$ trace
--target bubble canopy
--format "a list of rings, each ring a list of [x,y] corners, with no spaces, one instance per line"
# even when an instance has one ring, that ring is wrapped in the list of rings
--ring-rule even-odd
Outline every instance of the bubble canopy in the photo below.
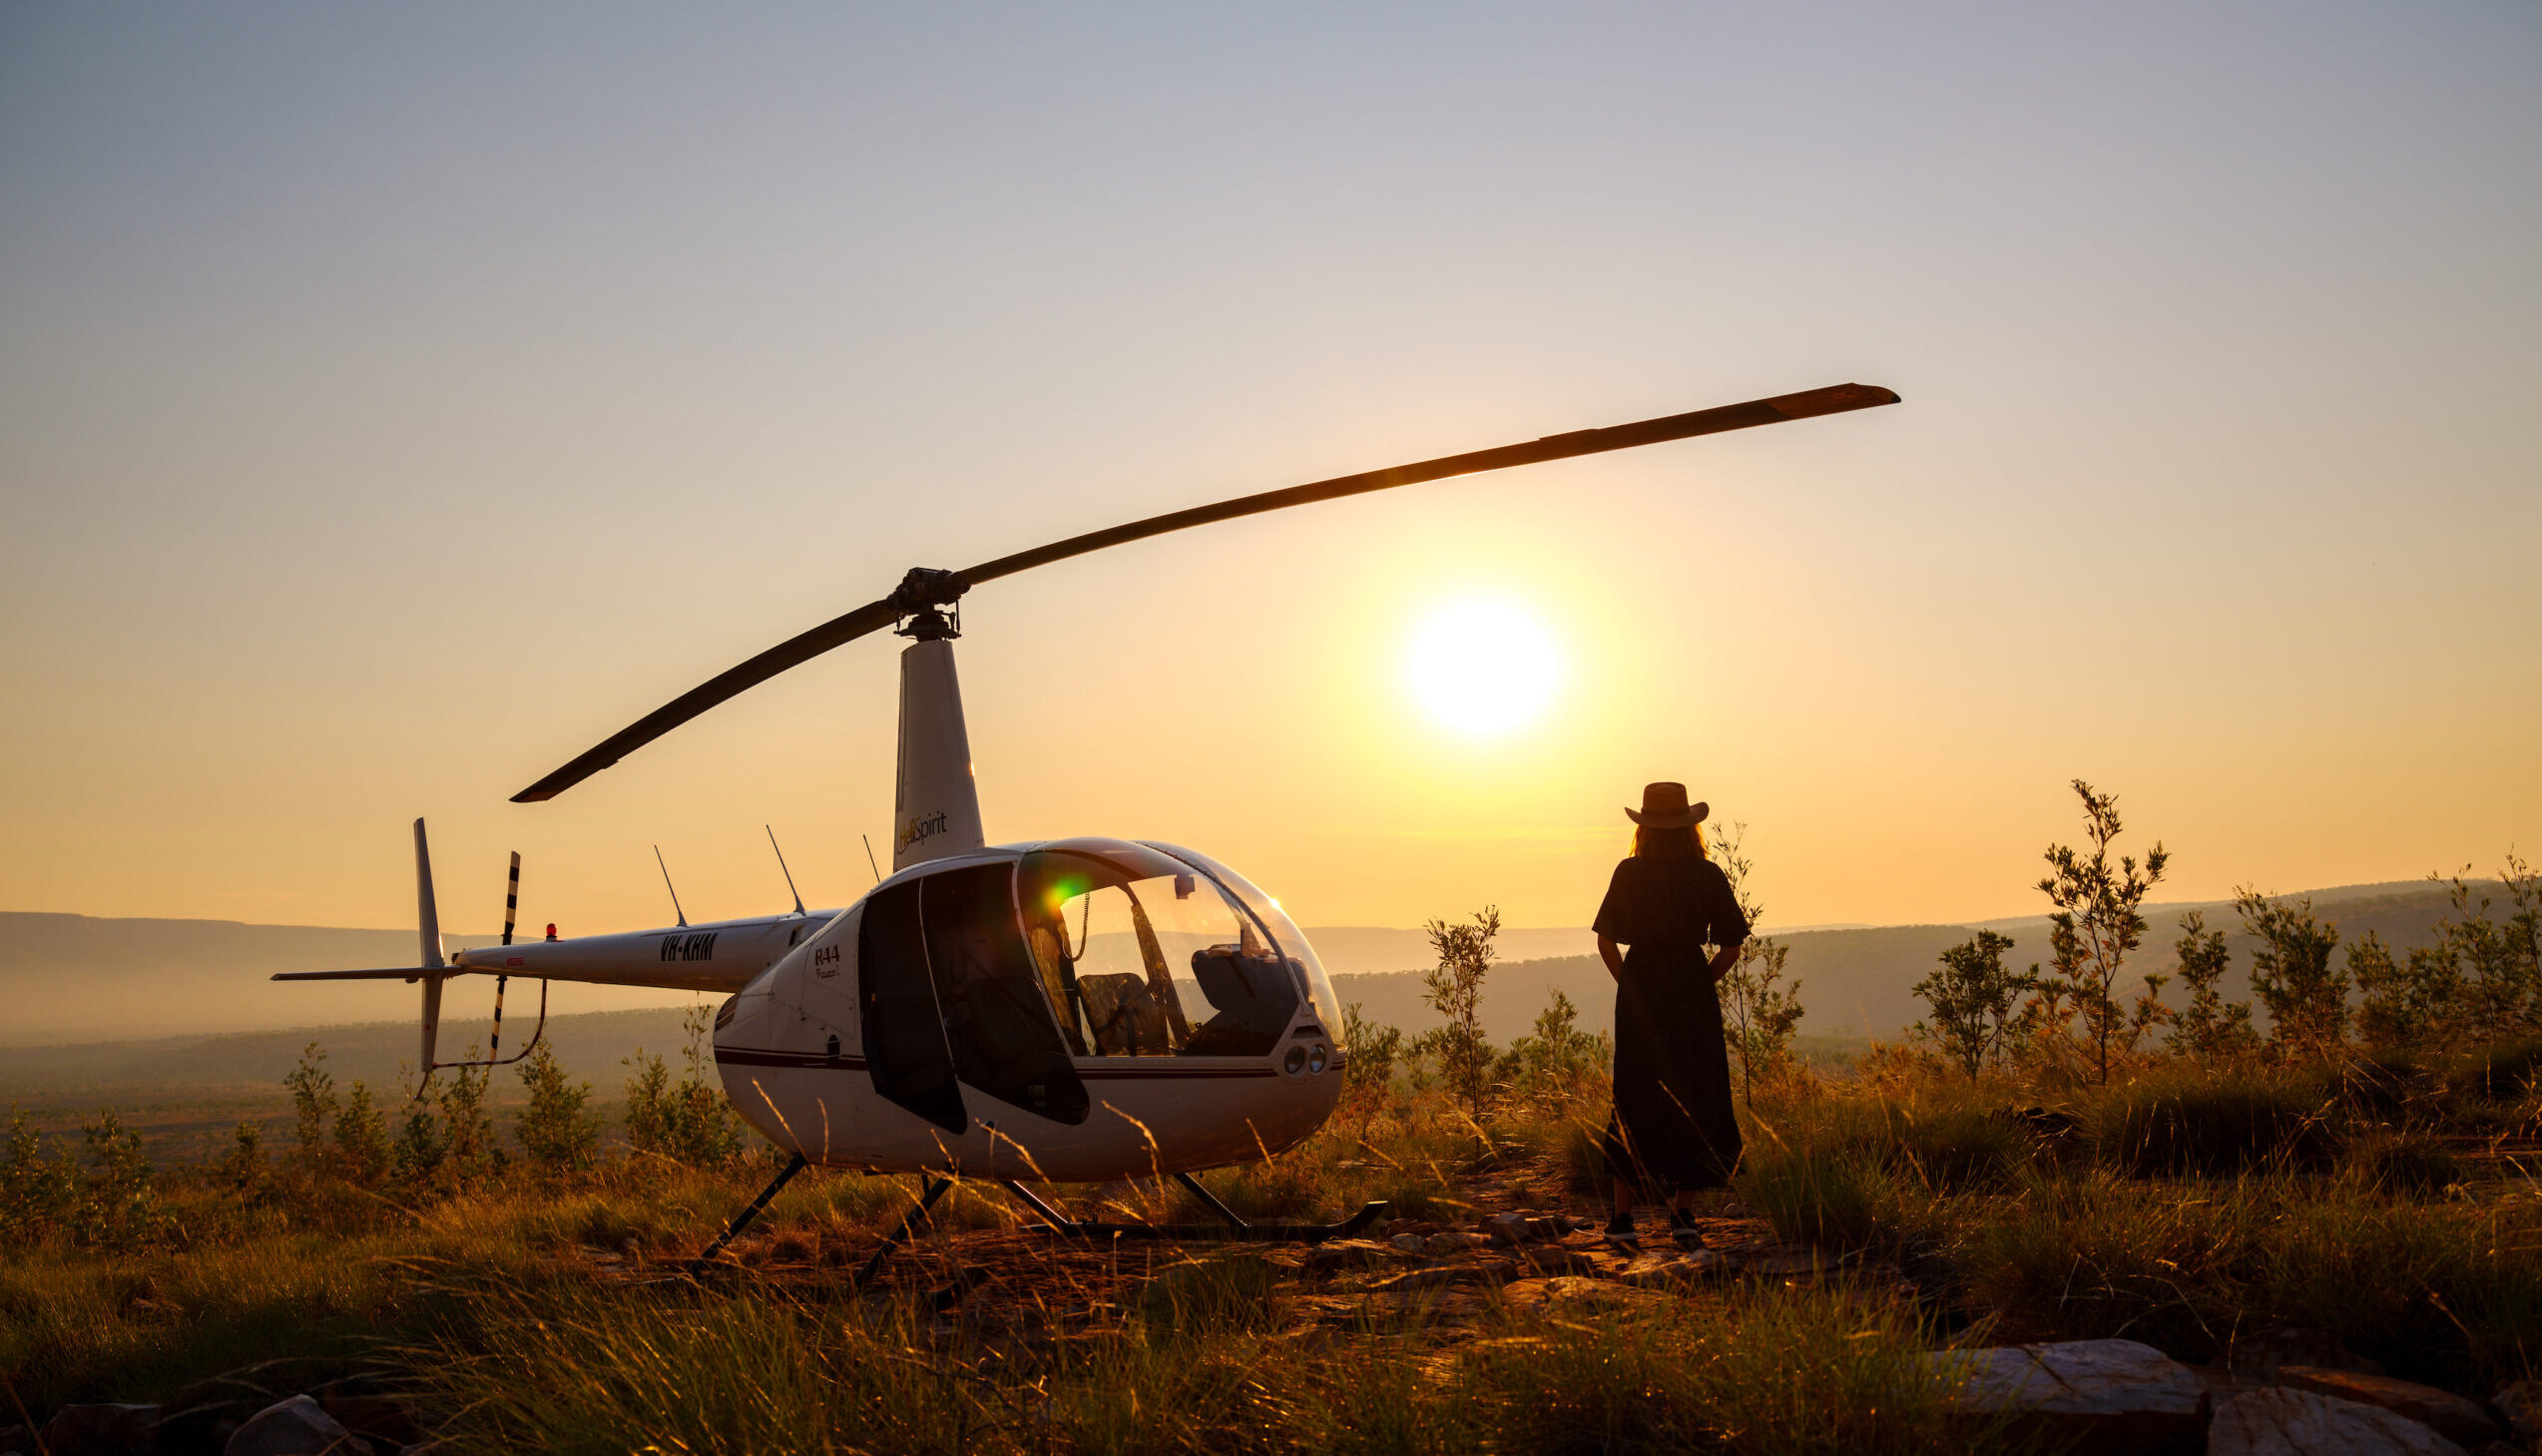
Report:
[[[1339,1045],[1343,1023],[1335,993],[1323,968],[1301,931],[1273,899],[1232,868],[1209,856],[1181,846],[1151,841],[1147,846],[1166,852],[1202,869],[1235,894],[1258,919],[1264,922],[1282,956],[1294,967],[1326,1038]]]
[[[1306,1002],[1320,1008],[1330,1002],[1329,989],[1297,929],[1258,889],[1207,857],[1171,846],[1081,837],[1041,844],[1023,854],[1015,869],[1016,904],[1037,971],[1064,1036],[1076,1056],[1264,1056],[1287,1039]]]

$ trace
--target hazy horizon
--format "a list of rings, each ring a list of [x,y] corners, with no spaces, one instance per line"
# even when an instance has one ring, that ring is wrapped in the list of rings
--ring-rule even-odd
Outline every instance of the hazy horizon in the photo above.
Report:
[[[254,925],[232,921],[95,918],[44,912],[0,911],[0,1000],[17,1014],[0,1032],[0,1046],[35,1046],[339,1025],[413,1024],[416,988],[394,981],[272,984],[269,972],[404,964],[413,953],[413,929]],[[1907,989],[1941,949],[1984,926],[2015,937],[2017,957],[2039,955],[2042,914],[1976,921],[1931,921],[1888,926],[1768,926],[1789,950],[1813,1032],[1891,1032],[1913,1018]],[[1339,984],[1365,987],[1393,1021],[1416,1019],[1417,989],[1375,986],[1415,971],[1430,960],[1424,933],[1409,927],[1307,926],[1318,956]],[[2421,944],[2444,911],[2445,888],[2420,881],[2307,889],[2325,924],[2376,929],[2393,945]],[[1575,999],[1599,1000],[1604,983],[1587,927],[1509,927],[1496,941],[1499,964],[1538,967],[1573,962]],[[649,989],[557,983],[550,991],[558,1015],[711,1003],[720,998]],[[2212,902],[2158,902],[2144,907],[2152,927],[2138,959],[2148,971],[2165,967],[2181,913],[2202,906],[2248,959],[2248,940],[2237,918]],[[492,983],[471,977],[455,983],[445,1015],[455,1024],[491,1009]],[[1541,987],[1521,973],[1518,988],[1498,995],[1521,1030],[1541,1005]],[[514,1018],[534,1016],[539,993],[523,981],[509,999]],[[447,945],[488,943],[494,936],[448,933]],[[1605,1025],[1602,1005],[1590,1018]]]

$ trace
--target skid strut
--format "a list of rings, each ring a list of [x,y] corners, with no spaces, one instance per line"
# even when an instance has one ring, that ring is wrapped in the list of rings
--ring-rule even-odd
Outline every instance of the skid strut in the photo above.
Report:
[[[807,1165],[807,1160],[798,1153],[789,1162],[747,1208],[740,1213],[717,1238],[689,1264],[691,1274],[700,1271],[758,1216],[784,1186]]]
[[[1178,1172],[1174,1177],[1181,1185],[1208,1209],[1217,1214],[1227,1223],[1241,1229],[1249,1226],[1246,1221],[1206,1188],[1190,1172]]]
[[[930,1176],[916,1205],[858,1271],[853,1282],[861,1285],[871,1278],[894,1250],[898,1247],[927,1215],[931,1206],[953,1185],[951,1178]]]
[[[1368,1203],[1347,1218],[1331,1224],[1248,1224],[1186,1174],[1177,1178],[1206,1205],[1229,1220],[1223,1224],[1180,1225],[1139,1223],[1107,1223],[1072,1219],[1034,1192],[1011,1180],[999,1186],[1043,1219],[1056,1232],[1068,1236],[1133,1238],[1178,1241],[1244,1241],[1316,1243],[1357,1233],[1383,1215],[1388,1206],[1382,1202]]]

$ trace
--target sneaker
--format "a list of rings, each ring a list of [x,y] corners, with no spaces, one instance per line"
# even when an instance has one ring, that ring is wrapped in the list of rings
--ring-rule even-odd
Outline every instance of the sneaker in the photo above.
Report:
[[[1673,1239],[1681,1247],[1699,1249],[1707,1246],[1702,1228],[1689,1213],[1682,1212],[1673,1212],[1670,1221],[1670,1232]]]
[[[1609,1243],[1631,1247],[1638,1247],[1640,1242],[1631,1213],[1616,1214],[1605,1226],[1604,1237]]]

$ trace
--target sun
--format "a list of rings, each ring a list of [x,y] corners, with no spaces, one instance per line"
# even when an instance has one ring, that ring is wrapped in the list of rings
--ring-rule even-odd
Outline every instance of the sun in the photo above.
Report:
[[[1421,619],[1408,642],[1404,663],[1411,694],[1436,723],[1471,736],[1495,736],[1526,726],[1541,716],[1562,681],[1559,645],[1542,619],[1512,601],[1476,598],[1444,604]]]

